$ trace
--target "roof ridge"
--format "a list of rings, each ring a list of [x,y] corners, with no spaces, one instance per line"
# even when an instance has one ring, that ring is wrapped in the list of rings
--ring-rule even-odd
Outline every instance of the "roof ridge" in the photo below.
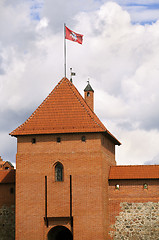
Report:
[[[69,87],[72,91],[73,93],[76,97],[82,106],[86,111],[87,113],[90,117],[102,130],[107,131],[107,130],[104,126],[100,126],[103,125],[100,121],[96,115],[88,105],[84,99],[81,95],[77,90],[75,86],[66,78],[63,78],[55,87],[50,93],[37,108],[24,123],[19,126],[13,131],[9,135],[14,134],[15,131],[21,128],[29,122],[40,109],[43,105],[50,97],[53,93],[54,92],[55,92],[58,87],[59,89],[59,87],[64,80],[65,80]],[[78,97],[77,94],[80,95],[80,96],[82,100],[86,105],[92,113],[98,120],[100,123],[100,124],[95,121],[95,120],[91,115],[87,109],[85,108],[84,103],[83,105],[81,101]],[[73,88],[73,86],[76,91],[76,94],[73,89]]]
[[[69,80],[69,79],[64,77],[60,81],[43,101],[30,116],[27,120],[10,133],[10,135],[15,136],[21,135],[46,134],[66,133],[85,132],[100,132],[106,134],[108,134],[115,143],[115,144],[120,145],[119,141],[111,134],[90,107],[77,89]],[[68,121],[69,116],[72,122]]]
[[[56,89],[60,86],[63,81],[67,79],[68,78],[62,78],[61,80],[54,88],[49,94],[42,102],[30,116],[25,122],[20,125],[14,130],[10,133],[8,134],[10,135],[14,134],[14,132],[18,130],[19,129],[20,129],[30,121],[30,118],[31,120],[34,116],[39,110],[43,105],[50,97]]]
[[[159,165],[124,165],[120,165],[118,166],[112,166],[110,167],[109,176],[109,180],[116,179],[159,179]]]

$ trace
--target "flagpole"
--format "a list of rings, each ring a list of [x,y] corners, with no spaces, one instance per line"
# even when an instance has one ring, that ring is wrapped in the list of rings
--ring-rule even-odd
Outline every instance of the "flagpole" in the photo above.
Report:
[[[66,79],[66,29],[65,28],[66,24],[64,22],[64,75]]]

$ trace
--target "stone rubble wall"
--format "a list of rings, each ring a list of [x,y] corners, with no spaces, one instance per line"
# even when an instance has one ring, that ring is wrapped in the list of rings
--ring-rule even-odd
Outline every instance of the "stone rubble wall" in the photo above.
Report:
[[[116,221],[114,225],[111,225],[111,229],[112,229],[109,233],[109,234],[113,240],[159,240],[159,202],[134,203],[122,202],[121,204],[120,202],[121,211],[117,217],[116,215]]]
[[[14,240],[15,238],[15,207],[14,205],[10,207],[6,206],[3,205],[0,209],[0,240]]]

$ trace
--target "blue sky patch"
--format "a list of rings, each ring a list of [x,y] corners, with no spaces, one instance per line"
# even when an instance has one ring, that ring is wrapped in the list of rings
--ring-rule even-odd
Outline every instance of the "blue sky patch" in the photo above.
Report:
[[[40,12],[43,6],[43,1],[40,1],[32,0],[32,4],[30,8],[30,15],[32,20],[36,20],[39,21],[40,19]]]
[[[130,4],[125,4],[125,6],[134,7],[145,7],[147,9],[154,10],[152,9],[156,10],[154,9],[159,9],[159,3],[155,4],[142,4],[132,3],[128,3]]]

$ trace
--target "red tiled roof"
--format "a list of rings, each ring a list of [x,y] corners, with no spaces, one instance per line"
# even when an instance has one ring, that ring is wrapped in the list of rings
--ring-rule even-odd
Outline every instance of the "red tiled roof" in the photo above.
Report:
[[[120,143],[105,127],[96,115],[90,108],[85,101],[73,84],[66,78],[63,78],[57,85],[54,89],[43,102],[28,119],[28,120],[9,134],[13,136],[35,134],[43,134],[66,133],[92,132],[101,132],[105,133],[113,140],[115,144],[120,145]]]
[[[0,183],[15,183],[15,170],[1,170],[0,173]]]
[[[0,161],[0,165],[3,165],[7,162],[4,161]]]
[[[0,159],[0,165],[2,166],[6,164],[7,162],[11,167],[15,168],[14,167],[11,162],[7,161],[1,161]]]
[[[111,166],[109,174],[109,180],[118,179],[159,179],[159,165],[132,165],[130,166]]]

